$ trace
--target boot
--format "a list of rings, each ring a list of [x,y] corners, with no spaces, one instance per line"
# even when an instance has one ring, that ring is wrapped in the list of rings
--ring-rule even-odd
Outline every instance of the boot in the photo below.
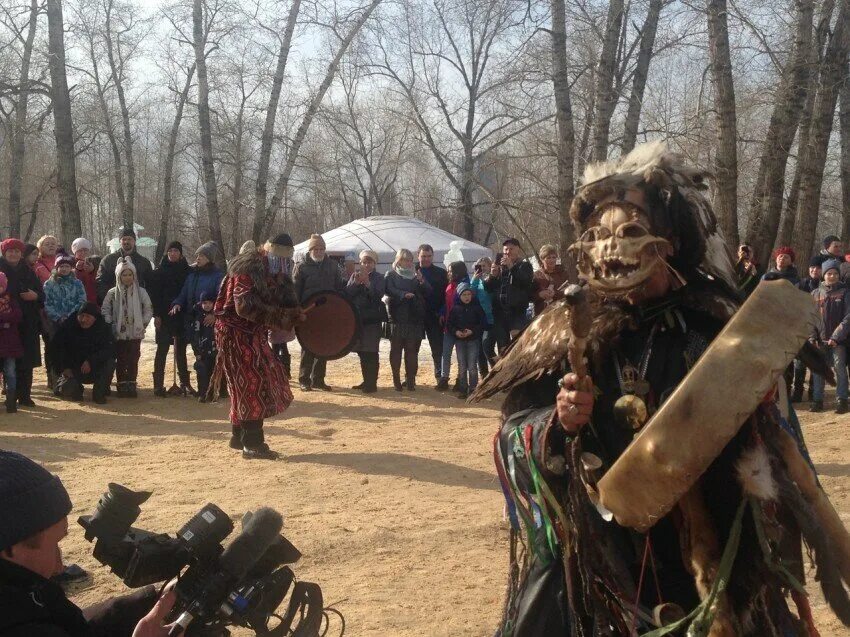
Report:
[[[377,382],[379,371],[379,359],[377,353],[370,353],[369,357],[366,361],[366,372],[364,376],[364,386],[362,390],[365,393],[373,393],[377,392]]]
[[[137,382],[127,382],[126,385],[127,398],[138,398],[137,387]]]
[[[440,378],[436,386],[436,390],[439,391],[447,391],[449,387],[448,380],[447,378]]]
[[[844,414],[848,413],[848,400],[838,400],[837,407],[835,411],[836,414]]]
[[[116,397],[120,398],[124,398],[128,397],[127,388],[127,382],[116,382]]]
[[[236,425],[232,425],[232,432],[229,444],[230,449],[243,450],[242,437],[242,430],[240,426]]]
[[[416,389],[415,377],[408,377],[405,382],[405,387],[410,391],[415,391]]]
[[[810,408],[810,412],[818,413],[823,411],[823,400],[816,400],[812,402]]]
[[[242,437],[243,445],[242,455],[244,459],[253,459],[276,460],[279,458],[279,454],[268,447],[264,440],[264,433],[261,424],[259,428],[244,429]]]
[[[25,367],[19,370],[17,374],[17,401],[19,406],[30,407],[35,407],[36,405],[31,399],[32,375],[32,368]]]
[[[352,386],[352,389],[357,390],[363,390],[367,385],[366,380],[368,376],[368,362],[365,353],[358,353],[360,365],[361,373],[363,380],[362,382],[356,385]]]
[[[158,397],[164,398],[168,396],[167,392],[164,387],[164,382],[163,374],[155,372],[153,374],[154,395]]]
[[[801,387],[797,387],[799,388],[795,388],[790,398],[791,403],[798,403],[802,402],[803,395],[803,391]]]
[[[393,370],[393,383],[395,390],[399,392],[403,391],[403,386],[400,377],[400,371]]]
[[[10,390],[7,385],[6,396],[6,413],[17,413],[17,399],[15,390]]]
[[[182,394],[185,396],[198,397],[198,393],[189,383],[185,383],[181,385]]]

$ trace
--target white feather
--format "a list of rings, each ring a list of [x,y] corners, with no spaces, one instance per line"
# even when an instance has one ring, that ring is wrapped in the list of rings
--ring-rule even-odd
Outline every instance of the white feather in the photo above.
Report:
[[[749,495],[765,501],[774,501],[778,499],[778,487],[772,476],[772,472],[768,455],[763,445],[758,445],[743,452],[736,465],[738,478],[745,495]]]

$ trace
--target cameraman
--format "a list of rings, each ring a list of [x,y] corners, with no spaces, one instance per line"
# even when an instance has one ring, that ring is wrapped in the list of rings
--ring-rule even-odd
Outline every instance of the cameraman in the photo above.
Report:
[[[534,289],[533,269],[530,263],[523,258],[522,252],[518,239],[508,238],[503,243],[503,250],[500,260],[493,263],[486,288],[493,295],[494,305],[494,339],[501,355],[510,342],[524,329],[528,322],[527,313]]]
[[[148,586],[130,595],[111,599],[83,611],[67,599],[61,587],[49,580],[51,576],[64,570],[59,542],[68,534],[68,516],[73,506],[59,478],[25,456],[12,452],[0,451],[0,574],[0,637],[164,637],[170,628],[163,623],[175,603],[175,594],[168,590],[157,603],[155,587]]]

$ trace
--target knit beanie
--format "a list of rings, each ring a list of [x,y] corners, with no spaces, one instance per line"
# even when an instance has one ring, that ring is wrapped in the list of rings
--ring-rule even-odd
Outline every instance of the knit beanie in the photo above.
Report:
[[[118,238],[120,239],[127,236],[131,237],[135,239],[137,238],[135,231],[132,227],[126,227],[120,229],[118,233]]]
[[[18,453],[0,450],[0,519],[4,520],[0,526],[0,550],[8,549],[19,542],[31,537],[57,523],[71,512],[72,506],[69,496],[60,479],[35,462]]]
[[[821,254],[817,254],[812,257],[809,262],[809,267],[816,267],[821,268],[824,262],[830,258],[828,256]]]
[[[181,254],[182,256],[183,250],[183,246],[181,242],[179,241],[172,241],[167,245],[166,252],[172,249],[177,249]]]
[[[456,289],[456,292],[459,298],[463,292],[469,291],[473,291],[470,285],[469,284],[464,282],[459,284]]]
[[[839,242],[842,240],[838,236],[834,235],[829,235],[823,238],[823,245],[824,249],[828,249],[830,245],[834,242]]]
[[[76,261],[72,256],[67,255],[63,255],[56,259],[55,264],[56,269],[62,265],[68,265],[72,268],[74,268]]]
[[[11,249],[16,249],[24,253],[26,245],[20,240],[16,238],[9,238],[0,242],[0,252],[4,254]],[[32,246],[33,249],[38,249],[34,246]]]
[[[201,255],[205,256],[209,261],[214,261],[216,253],[218,248],[216,243],[212,241],[208,241],[200,246],[195,253],[195,258]]]
[[[779,256],[785,254],[791,257],[792,262],[796,262],[796,254],[794,250],[789,246],[779,246],[774,252],[774,258]]]
[[[366,250],[360,251],[359,257],[361,260],[365,258],[371,259],[377,266],[378,260],[378,256],[376,252],[372,250]]]
[[[326,249],[326,245],[324,240],[322,236],[318,234],[311,234],[310,238],[308,242],[308,250],[319,249]]]
[[[79,250],[83,249],[90,250],[92,249],[92,243],[86,238],[81,237],[74,240],[71,245],[71,251],[73,255]]]
[[[834,269],[840,273],[841,264],[839,260],[832,258],[834,259],[829,259],[824,262],[822,266],[822,271],[824,275],[830,270]]]
[[[264,247],[269,254],[282,258],[292,258],[294,251],[294,244],[289,234],[285,233],[281,233],[267,241]]]
[[[101,310],[95,303],[87,302],[80,307],[76,314],[86,314],[92,316],[96,318],[101,315]]]

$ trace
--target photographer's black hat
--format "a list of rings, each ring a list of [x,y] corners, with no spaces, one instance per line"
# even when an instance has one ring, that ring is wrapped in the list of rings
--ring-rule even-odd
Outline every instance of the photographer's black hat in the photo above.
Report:
[[[69,496],[60,479],[32,460],[18,453],[0,450],[0,550],[6,549],[21,541],[33,536],[55,524],[70,513],[72,506]]]

